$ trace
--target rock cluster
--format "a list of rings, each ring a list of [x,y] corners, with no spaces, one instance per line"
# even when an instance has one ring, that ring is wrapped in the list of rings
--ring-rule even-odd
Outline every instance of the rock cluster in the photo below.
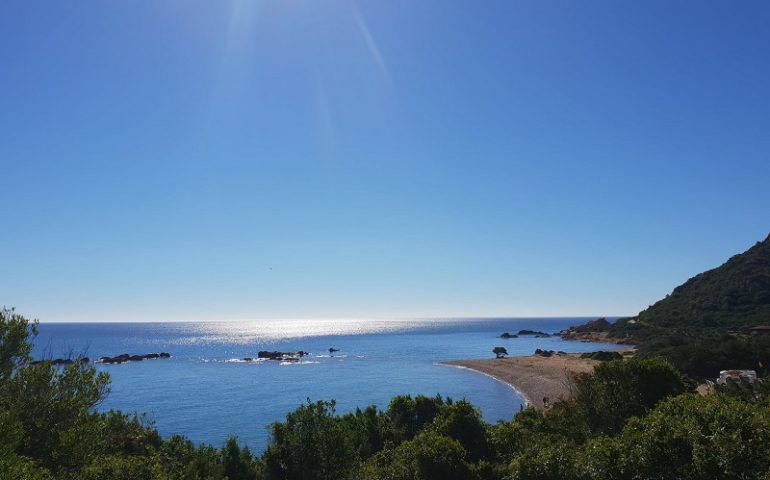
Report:
[[[159,353],[151,353],[143,355],[130,355],[126,353],[112,357],[106,356],[100,357],[97,363],[112,364],[118,364],[127,362],[140,361],[147,359],[170,358],[171,354],[164,352]]]
[[[309,354],[309,352],[303,351],[291,352],[269,351],[258,351],[258,358],[263,358],[271,360],[284,360],[300,358],[305,356]]]
[[[532,335],[536,337],[537,338],[546,338],[551,336],[551,335],[545,332],[540,331],[528,330],[524,329],[526,330],[520,330],[517,335]]]

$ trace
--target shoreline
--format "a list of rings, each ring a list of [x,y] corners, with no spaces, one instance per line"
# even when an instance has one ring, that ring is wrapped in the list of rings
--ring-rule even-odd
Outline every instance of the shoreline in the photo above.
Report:
[[[534,405],[530,397],[513,384],[496,376],[478,369],[458,364],[454,364],[453,362],[463,362],[461,361],[452,361],[448,362],[437,362],[436,365],[449,368],[455,368],[469,371],[486,376],[505,385],[514,391],[517,395],[521,397],[524,403],[525,408],[530,405]]]
[[[549,405],[559,400],[569,398],[574,387],[573,380],[574,375],[581,373],[590,373],[600,361],[580,358],[578,354],[563,354],[545,357],[539,355],[510,357],[497,359],[458,360],[437,363],[442,366],[467,369],[490,377],[509,386],[521,396],[527,406],[531,406],[542,410],[546,408],[544,403],[539,400],[547,397]]]

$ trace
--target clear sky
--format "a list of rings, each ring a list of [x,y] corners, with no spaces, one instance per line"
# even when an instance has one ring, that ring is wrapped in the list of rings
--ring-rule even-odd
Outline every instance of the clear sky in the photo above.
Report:
[[[44,321],[193,320],[274,317],[545,316],[634,314],[697,272],[716,266],[769,235],[770,219],[770,1],[490,1],[466,0],[74,1],[4,0],[0,6],[0,209],[1,303]]]

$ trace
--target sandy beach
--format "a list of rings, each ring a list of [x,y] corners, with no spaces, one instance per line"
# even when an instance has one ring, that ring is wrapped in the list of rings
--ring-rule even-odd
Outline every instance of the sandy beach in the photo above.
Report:
[[[496,359],[464,360],[442,362],[443,365],[470,369],[493,377],[510,385],[522,395],[527,403],[539,409],[544,408],[543,397],[549,398],[550,402],[569,397],[572,387],[572,378],[575,373],[590,372],[600,362],[588,359],[581,359],[577,354],[566,354],[547,357],[537,355],[521,357],[513,357]]]

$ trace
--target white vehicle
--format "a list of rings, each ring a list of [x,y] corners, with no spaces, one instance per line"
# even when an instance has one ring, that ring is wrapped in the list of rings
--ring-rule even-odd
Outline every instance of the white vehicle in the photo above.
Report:
[[[755,382],[757,378],[756,371],[752,370],[724,370],[720,371],[720,375],[716,382],[718,384],[725,385],[729,379],[735,382],[747,381],[750,383]]]

